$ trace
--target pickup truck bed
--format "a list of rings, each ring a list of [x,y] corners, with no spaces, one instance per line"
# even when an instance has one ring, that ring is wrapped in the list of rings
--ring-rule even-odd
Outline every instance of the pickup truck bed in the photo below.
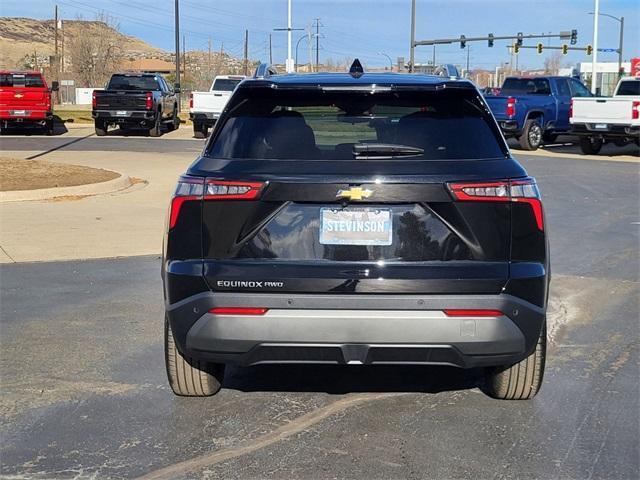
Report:
[[[245,77],[243,76],[217,76],[212,83],[210,90],[205,92],[192,92],[190,96],[189,112],[194,128],[194,136],[197,138],[206,138],[208,129],[214,125],[224,109],[234,89]]]

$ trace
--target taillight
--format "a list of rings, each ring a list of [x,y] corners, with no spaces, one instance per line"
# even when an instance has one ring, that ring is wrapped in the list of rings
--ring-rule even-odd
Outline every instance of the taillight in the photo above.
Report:
[[[639,119],[640,117],[640,101],[633,101],[632,104],[632,119]]]
[[[509,202],[528,203],[532,208],[538,229],[542,231],[544,228],[543,211],[539,191],[534,179],[530,178],[526,178],[521,180],[505,180],[492,182],[472,183],[453,183],[448,185],[455,198],[459,201]]]
[[[221,315],[264,315],[268,310],[267,308],[245,307],[217,307],[209,310],[209,314],[210,313]]]
[[[252,200],[257,198],[265,184],[261,182],[224,181],[194,177],[182,176],[179,180],[171,201],[171,205],[169,217],[169,228],[173,228],[177,223],[182,205],[186,202],[191,201],[211,200],[215,201],[224,200]]]
[[[503,316],[504,314],[501,310],[479,309],[445,309],[444,312],[447,316],[456,317],[492,317]]]
[[[171,202],[169,218],[169,228],[173,228],[177,223],[182,205],[186,202],[191,201],[201,201],[203,196],[203,191],[204,179],[196,177],[188,177],[182,176],[179,180]]]
[[[97,98],[96,93],[94,90],[92,93],[92,109],[94,109],[94,111],[97,107]]]
[[[205,186],[204,200],[251,200],[257,198],[264,184],[260,182],[223,181],[208,179]]]
[[[571,99],[569,107],[569,118],[572,118],[573,116],[573,99]]]
[[[189,108],[192,109],[193,107],[193,93],[190,93],[189,96]]]
[[[153,109],[153,94],[152,92],[148,92],[146,93],[145,102],[145,107],[148,111],[149,110]]]
[[[508,97],[506,107],[506,112],[505,112],[508,117],[514,117],[516,113],[515,109],[517,100],[516,99],[512,97]]]

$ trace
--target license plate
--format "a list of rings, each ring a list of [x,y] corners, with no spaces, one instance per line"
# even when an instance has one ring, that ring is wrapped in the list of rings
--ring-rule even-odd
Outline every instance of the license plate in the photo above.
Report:
[[[320,243],[327,245],[378,245],[383,246],[392,244],[392,217],[390,209],[360,208],[342,209],[322,208],[320,212]]]
[[[594,127],[596,129],[606,129],[608,128],[608,124],[604,124],[598,123],[600,124],[595,124]]]
[[[126,116],[128,112],[126,111],[117,111],[115,112],[116,116]]]
[[[27,111],[25,110],[14,110],[13,113],[14,116],[25,116],[27,115]]]

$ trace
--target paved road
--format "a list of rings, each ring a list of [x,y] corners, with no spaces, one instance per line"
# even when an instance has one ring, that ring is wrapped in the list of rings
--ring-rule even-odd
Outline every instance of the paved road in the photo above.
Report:
[[[537,177],[545,199],[552,248],[554,320],[566,322],[555,334],[542,392],[531,402],[499,402],[480,393],[478,373],[452,369],[291,366],[231,369],[220,394],[211,399],[188,399],[172,396],[166,383],[162,355],[162,305],[158,258],[153,256],[100,260],[2,265],[0,269],[1,340],[0,361],[1,473],[10,478],[120,478],[146,475],[150,478],[615,478],[638,478],[640,472],[639,371],[639,221],[638,165],[520,156],[531,174]]]

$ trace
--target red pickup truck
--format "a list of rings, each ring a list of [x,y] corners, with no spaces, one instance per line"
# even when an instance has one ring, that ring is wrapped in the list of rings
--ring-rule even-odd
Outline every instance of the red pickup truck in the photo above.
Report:
[[[58,83],[54,81],[50,89],[40,71],[14,71],[0,70],[0,131],[13,126],[35,126],[44,128],[48,135],[53,134],[54,122],[52,109],[51,92],[58,90]]]

